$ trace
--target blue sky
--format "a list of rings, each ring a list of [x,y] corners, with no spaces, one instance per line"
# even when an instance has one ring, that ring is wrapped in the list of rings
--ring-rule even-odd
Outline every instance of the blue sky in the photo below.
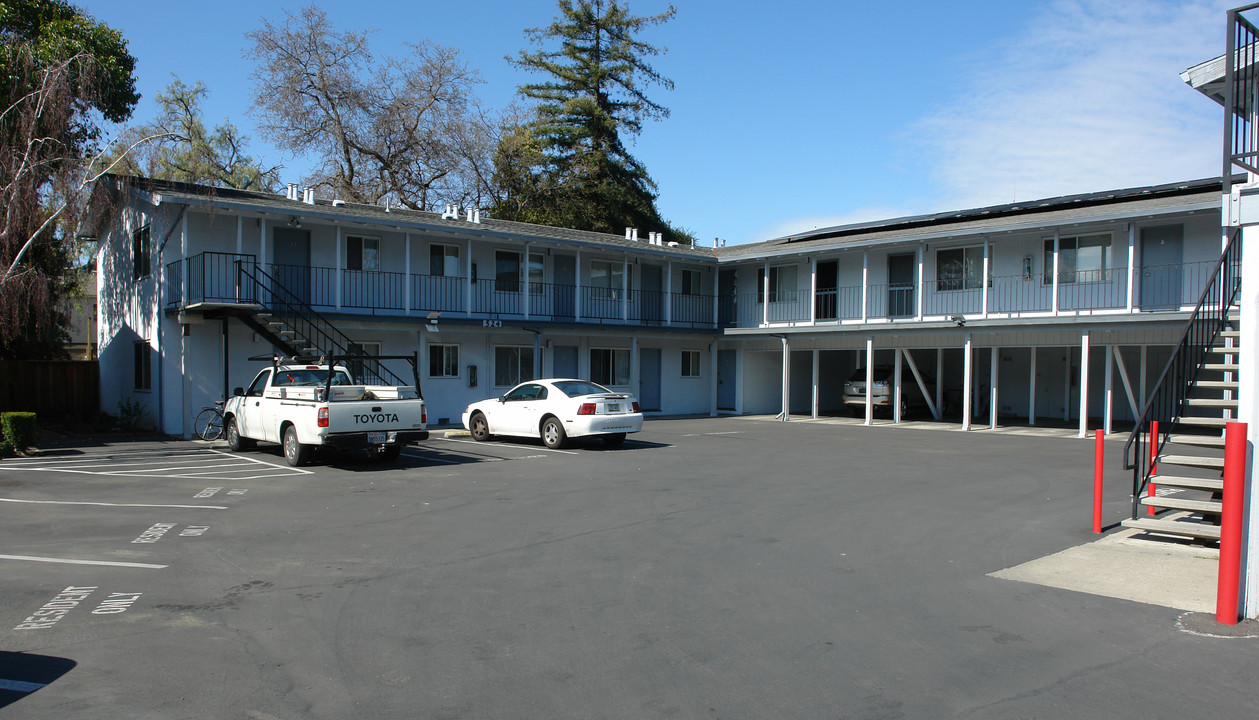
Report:
[[[672,116],[647,125],[631,148],[657,181],[662,215],[707,243],[717,236],[734,245],[844,223],[1219,175],[1223,110],[1187,87],[1178,76],[1185,68],[1223,52],[1225,1],[1081,0],[870,3],[866,0],[676,1],[676,19],[645,32],[644,39],[669,49],[653,63],[676,87],[650,93]],[[304,160],[280,155],[257,133],[249,109],[253,64],[243,57],[246,32],[302,4],[222,0],[212,3],[76,0],[89,14],[123,32],[136,59],[142,101],[133,119],[141,123],[155,116],[154,97],[175,75],[188,84],[203,80],[211,93],[205,106],[207,122],[233,121],[250,136],[252,153],[285,166],[283,181],[300,181]],[[491,106],[502,107],[530,77],[504,60],[527,46],[522,29],[548,25],[557,10],[553,0],[377,3],[321,2],[337,29],[377,29],[372,42],[377,55],[403,54],[406,41],[423,38],[458,49],[485,80],[478,94]],[[634,14],[653,15],[668,6],[664,0],[629,0]]]

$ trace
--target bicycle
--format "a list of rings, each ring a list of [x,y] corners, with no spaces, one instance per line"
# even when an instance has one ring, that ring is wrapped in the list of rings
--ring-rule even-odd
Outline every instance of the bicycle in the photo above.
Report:
[[[223,419],[222,410],[225,402],[221,400],[215,402],[213,407],[204,406],[196,416],[194,424],[195,433],[201,440],[214,441],[223,435]]]

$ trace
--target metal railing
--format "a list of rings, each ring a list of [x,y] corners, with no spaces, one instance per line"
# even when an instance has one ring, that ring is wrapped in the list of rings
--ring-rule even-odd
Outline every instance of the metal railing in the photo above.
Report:
[[[1199,298],[1198,303],[1169,359],[1136,421],[1134,429],[1123,446],[1124,470],[1133,470],[1132,493],[1132,518],[1137,518],[1142,496],[1150,481],[1153,465],[1152,456],[1157,457],[1178,425],[1187,406],[1186,401],[1205,362],[1226,324],[1229,311],[1240,289],[1242,248],[1240,229],[1230,233],[1225,249]],[[1158,421],[1157,437],[1150,437],[1150,423]]]
[[[1241,13],[1259,8],[1259,4],[1252,4],[1227,11],[1228,32],[1226,41],[1224,97],[1225,120],[1223,164],[1223,191],[1226,197],[1230,194],[1234,167],[1253,173],[1259,173],[1259,132],[1256,127],[1255,89],[1259,79],[1259,68],[1255,67],[1259,59],[1259,32]]]
[[[257,264],[253,256],[225,253],[207,252],[189,258],[185,261],[174,261],[165,266],[166,304],[167,308],[179,308],[201,303],[244,304],[258,304],[258,297],[251,282],[242,284],[238,268],[242,263],[249,268]],[[185,284],[185,269],[187,280]]]

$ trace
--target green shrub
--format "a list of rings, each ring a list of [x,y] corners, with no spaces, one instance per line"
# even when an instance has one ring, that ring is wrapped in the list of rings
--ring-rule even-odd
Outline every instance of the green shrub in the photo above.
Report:
[[[32,412],[7,412],[0,414],[0,428],[3,432],[5,444],[19,451],[30,447],[36,439],[36,414]]]

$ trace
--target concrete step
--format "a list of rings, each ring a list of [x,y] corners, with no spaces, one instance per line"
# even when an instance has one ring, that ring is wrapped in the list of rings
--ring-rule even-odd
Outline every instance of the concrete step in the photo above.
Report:
[[[1152,477],[1150,482],[1157,487],[1163,487],[1210,491],[1219,491],[1223,489],[1223,478],[1202,478],[1159,474]]]
[[[1124,519],[1121,524],[1125,527],[1151,532],[1197,538],[1218,540],[1220,536],[1220,527],[1204,523],[1188,521],[1144,518]]]
[[[1140,504],[1144,506],[1174,510],[1179,510],[1197,513],[1219,515],[1222,511],[1222,505],[1221,501],[1203,500],[1197,500],[1172,496],[1162,496],[1150,497],[1146,496],[1141,498]]]
[[[1183,425],[1199,427],[1203,427],[1224,428],[1229,421],[1221,417],[1209,417],[1185,416],[1179,418],[1178,422]]]
[[[1238,389],[1239,385],[1238,381],[1203,380],[1199,380],[1194,383],[1195,388],[1203,389],[1222,390],[1234,390]]]
[[[1168,437],[1168,442],[1173,444],[1217,448],[1223,449],[1224,445],[1224,440],[1223,436],[1209,435],[1177,434],[1173,434]]]
[[[1220,332],[1220,337],[1229,338],[1240,338],[1240,331],[1232,329],[1225,329]]]
[[[1234,345],[1232,346],[1218,345],[1211,348],[1211,353],[1226,355],[1234,355],[1240,353],[1240,347]]]
[[[1233,363],[1205,363],[1202,365],[1203,369],[1224,372],[1239,372],[1240,368],[1239,364]]]
[[[1222,469],[1224,465],[1224,457],[1198,456],[1168,454],[1160,455],[1156,460],[1156,464],[1161,465],[1175,465],[1187,467],[1194,467],[1210,469]]]
[[[1199,407],[1229,409],[1238,409],[1238,399],[1210,398],[1186,398],[1186,404],[1193,407]]]

